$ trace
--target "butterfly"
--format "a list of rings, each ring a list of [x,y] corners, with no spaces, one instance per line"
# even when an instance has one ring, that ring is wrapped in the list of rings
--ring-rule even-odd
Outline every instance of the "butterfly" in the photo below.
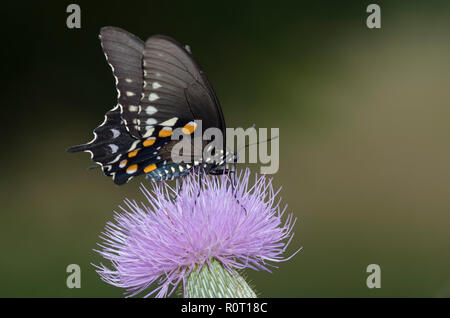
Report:
[[[223,133],[223,145],[225,145],[225,134],[226,126],[222,110],[212,86],[191,53],[189,47],[185,47],[170,37],[159,35],[150,36],[145,43],[133,34],[116,27],[103,27],[100,32],[101,45],[107,61],[112,70],[118,95],[117,105],[106,113],[103,123],[93,130],[94,139],[86,144],[70,147],[67,152],[89,152],[93,161],[100,165],[104,174],[112,178],[116,184],[121,185],[135,177],[144,174],[153,181],[171,180],[184,176],[194,169],[201,168],[211,174],[221,174],[227,172],[226,163],[235,156],[224,148],[217,149],[212,157],[207,158],[201,157],[194,160],[179,162],[173,160],[171,154],[173,148],[178,141],[170,139],[174,130],[179,127],[185,135],[193,135],[201,122],[201,131],[214,127]],[[201,142],[201,147],[206,147],[206,142]]]

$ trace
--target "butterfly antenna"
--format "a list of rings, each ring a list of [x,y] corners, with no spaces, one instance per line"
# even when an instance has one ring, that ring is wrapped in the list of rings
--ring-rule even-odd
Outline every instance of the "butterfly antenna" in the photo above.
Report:
[[[272,137],[263,141],[259,141],[254,143],[247,144],[244,146],[238,149],[236,153],[237,153],[241,150],[245,148],[247,148],[251,146],[269,142],[278,138],[278,136],[273,136],[275,137]],[[255,125],[257,124],[253,123],[250,128],[254,128],[257,126]]]
[[[254,143],[247,144],[244,146],[240,148],[239,148],[237,152],[238,152],[243,149],[246,148],[250,147],[251,146],[269,142],[278,138],[278,136],[273,136],[275,137],[272,137],[263,141],[254,142]]]

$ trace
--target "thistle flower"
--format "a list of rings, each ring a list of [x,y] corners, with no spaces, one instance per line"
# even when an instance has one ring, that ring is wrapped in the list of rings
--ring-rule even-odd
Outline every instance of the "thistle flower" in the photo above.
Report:
[[[147,290],[145,297],[151,296],[164,297],[172,294],[178,285],[182,283],[185,297],[257,297],[241,276],[237,272],[245,268],[270,271],[269,267],[276,267],[266,262],[279,262],[289,260],[296,252],[288,258],[283,255],[293,236],[292,230],[295,220],[291,213],[282,221],[286,207],[280,207],[279,190],[275,192],[271,182],[264,176],[255,177],[254,185],[249,185],[250,173],[248,169],[237,177],[235,186],[229,175],[209,176],[193,173],[179,181],[174,189],[165,183],[153,183],[151,192],[141,184],[141,190],[147,199],[146,203],[139,204],[135,201],[125,200],[125,207],[120,207],[121,213],[115,212],[114,222],[108,222],[100,238],[103,240],[97,252],[112,263],[110,268],[102,264],[96,267],[99,274],[104,281],[117,287],[126,288],[126,295],[134,296]]]

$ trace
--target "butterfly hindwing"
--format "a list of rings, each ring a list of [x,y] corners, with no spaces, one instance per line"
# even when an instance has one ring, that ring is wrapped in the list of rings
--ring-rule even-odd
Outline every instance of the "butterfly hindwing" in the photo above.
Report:
[[[117,106],[106,113],[105,116],[104,122],[93,131],[94,135],[94,139],[86,144],[71,147],[66,151],[71,152],[78,152],[82,151],[89,152],[93,161],[101,165],[105,171],[106,170],[119,159],[122,154],[132,150],[132,148],[136,146],[139,141],[130,135],[126,128],[120,115],[120,108]]]
[[[169,160],[170,156],[165,147],[170,141],[170,136],[166,137],[150,137],[138,140],[132,150],[121,155],[120,159],[113,164],[108,172],[112,174],[114,182],[119,185],[126,183],[134,177],[151,172],[152,170],[156,169],[156,165],[162,162]],[[162,127],[156,127],[156,134],[157,136],[162,129]]]

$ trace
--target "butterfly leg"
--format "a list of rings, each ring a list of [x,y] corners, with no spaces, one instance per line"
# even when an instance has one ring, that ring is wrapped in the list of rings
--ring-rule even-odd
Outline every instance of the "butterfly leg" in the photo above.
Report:
[[[181,181],[180,180],[179,185],[177,191],[178,195],[182,195],[181,194],[183,187],[183,182]]]
[[[199,181],[199,189],[196,200],[195,199],[195,204],[197,203],[197,199],[200,195],[202,187],[203,189],[203,184],[202,180],[203,181],[204,172],[201,168],[199,171],[198,183]]]
[[[231,178],[232,191],[237,202],[243,209],[247,215],[247,211],[246,208],[242,205],[237,197],[237,189],[236,168],[236,163],[235,161],[232,165],[232,169],[228,171],[230,172]]]
[[[200,171],[199,180],[198,178],[199,186],[199,191],[197,195],[197,199],[200,195],[200,192],[202,188],[203,175],[205,175],[201,172]]]

